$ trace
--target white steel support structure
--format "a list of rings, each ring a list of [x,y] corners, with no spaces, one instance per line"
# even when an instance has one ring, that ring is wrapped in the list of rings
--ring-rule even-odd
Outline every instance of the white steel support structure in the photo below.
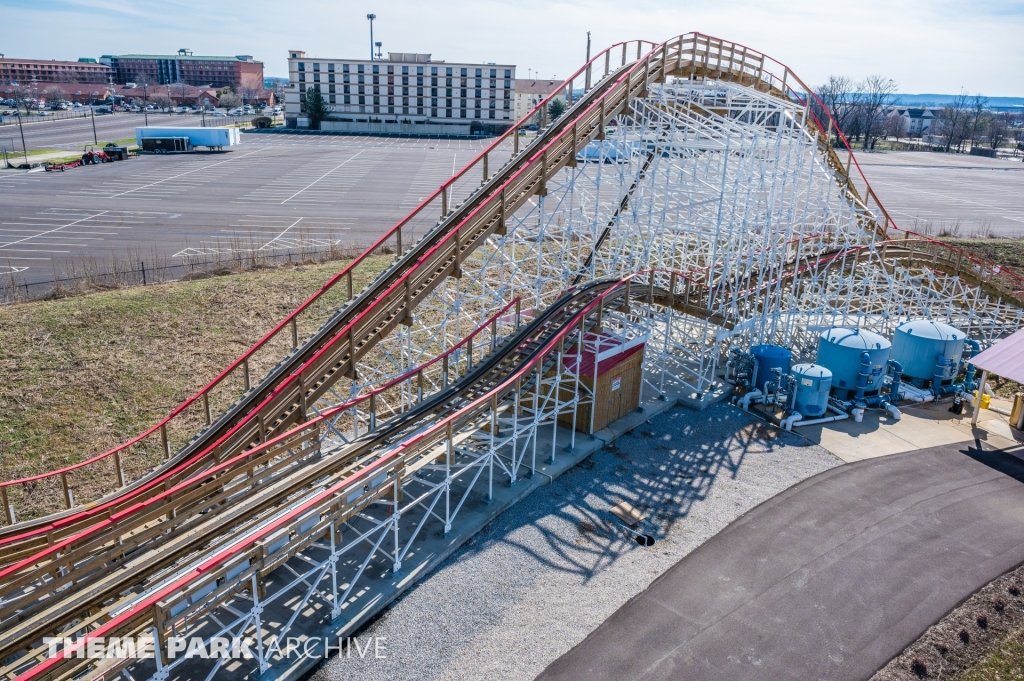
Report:
[[[834,325],[858,326],[886,333],[906,318],[945,320],[985,344],[1018,328],[1024,315],[1013,287],[995,286],[991,267],[936,242],[890,228],[888,218],[868,208],[854,189],[800,94],[764,73],[765,59],[739,46],[692,34],[645,52],[603,53],[606,76],[587,68],[587,82],[597,88],[627,71],[643,88],[626,89],[629,105],[605,116],[601,99],[601,128],[553,174],[541,176],[531,195],[473,250],[456,250],[454,267],[416,306],[407,306],[398,326],[306,405],[297,425],[247,449],[219,453],[215,467],[166,490],[150,520],[168,528],[152,540],[153,569],[140,584],[112,584],[105,617],[81,617],[62,624],[69,638],[151,630],[165,653],[167,632],[238,638],[253,659],[156,659],[113,663],[63,662],[69,674],[84,671],[133,679],[212,678],[224,664],[251,674],[291,667],[286,641],[326,627],[344,637],[380,607],[377,588],[383,575],[402,581],[429,537],[463,532],[495,496],[573,448],[578,408],[594,400],[578,373],[567,370],[566,358],[607,333],[625,344],[645,342],[643,394],[687,393],[704,403],[720,380],[720,362],[730,347],[770,342],[793,347],[799,359],[811,352],[817,329]],[[25,617],[74,592],[62,583],[67,555],[80,555],[78,590],[105,576],[88,570],[106,539],[100,530],[94,543],[70,546],[30,566],[16,588],[2,592],[0,648],[8,653],[0,677],[48,672],[57,662],[40,662],[43,625]],[[441,222],[457,199],[472,200],[496,167],[534,152],[545,169],[549,147],[524,149],[517,135],[482,163],[482,175],[442,191]],[[204,544],[186,545],[187,529],[219,524]],[[559,417],[568,417],[574,428],[558,430]],[[164,558],[174,541],[182,543],[178,554]],[[648,79],[657,68],[674,75]],[[416,294],[405,280],[406,301]]]

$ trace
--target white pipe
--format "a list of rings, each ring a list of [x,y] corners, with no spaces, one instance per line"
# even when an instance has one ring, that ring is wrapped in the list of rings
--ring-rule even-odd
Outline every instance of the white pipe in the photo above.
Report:
[[[986,394],[990,396],[990,397],[995,396],[995,395],[989,384],[986,382],[983,387],[984,389],[984,394]]]
[[[831,422],[844,420],[849,418],[849,414],[840,411],[837,415],[807,420],[801,420],[792,424],[796,427],[800,427],[808,425],[812,425]]]
[[[886,403],[885,407],[886,411],[890,413],[895,421],[899,421],[901,418],[901,413],[895,405],[890,403]]]
[[[781,424],[786,431],[791,431],[795,423],[802,420],[802,415],[798,412],[794,412],[787,418],[782,420]]]
[[[737,406],[748,411],[751,400],[755,400],[757,402],[763,401],[760,399],[763,395],[761,391],[756,388],[746,393],[739,401]]]
[[[852,410],[852,414],[855,422],[859,423],[863,421],[864,408],[857,407]]]

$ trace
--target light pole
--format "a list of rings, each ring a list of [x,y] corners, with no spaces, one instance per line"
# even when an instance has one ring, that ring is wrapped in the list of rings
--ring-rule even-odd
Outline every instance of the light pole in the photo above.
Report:
[[[373,21],[377,18],[375,14],[370,13],[366,15],[367,18],[370,22],[370,53],[371,61],[374,60],[374,54],[373,50],[374,46],[373,33]]]
[[[591,49],[591,32],[587,30],[587,39],[586,62],[588,65],[590,61]]]
[[[27,151],[22,124],[22,118],[20,110],[17,110],[16,112],[19,124],[19,129],[21,137],[23,148],[23,152],[26,166],[28,164]]]

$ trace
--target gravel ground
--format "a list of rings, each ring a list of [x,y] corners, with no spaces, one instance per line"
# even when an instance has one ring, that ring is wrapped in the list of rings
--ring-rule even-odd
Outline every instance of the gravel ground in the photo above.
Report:
[[[333,657],[311,675],[317,681],[351,678],[389,681],[439,679],[531,679],[676,562],[749,509],[798,482],[842,463],[839,459],[798,437],[761,424],[733,407],[719,403],[700,413],[677,407],[616,441],[502,514],[436,570],[358,634],[360,639],[383,636],[384,658]],[[652,547],[642,548],[617,526],[607,509],[625,499],[650,515],[642,529],[659,539]]]

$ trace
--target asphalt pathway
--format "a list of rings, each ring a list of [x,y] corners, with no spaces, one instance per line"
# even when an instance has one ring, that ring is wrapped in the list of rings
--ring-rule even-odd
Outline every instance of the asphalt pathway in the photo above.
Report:
[[[539,676],[542,681],[661,680],[862,680],[870,676],[970,594],[1024,560],[1024,461],[1004,452],[981,451],[971,442],[866,460],[832,469],[798,484],[749,512],[666,572]]]

